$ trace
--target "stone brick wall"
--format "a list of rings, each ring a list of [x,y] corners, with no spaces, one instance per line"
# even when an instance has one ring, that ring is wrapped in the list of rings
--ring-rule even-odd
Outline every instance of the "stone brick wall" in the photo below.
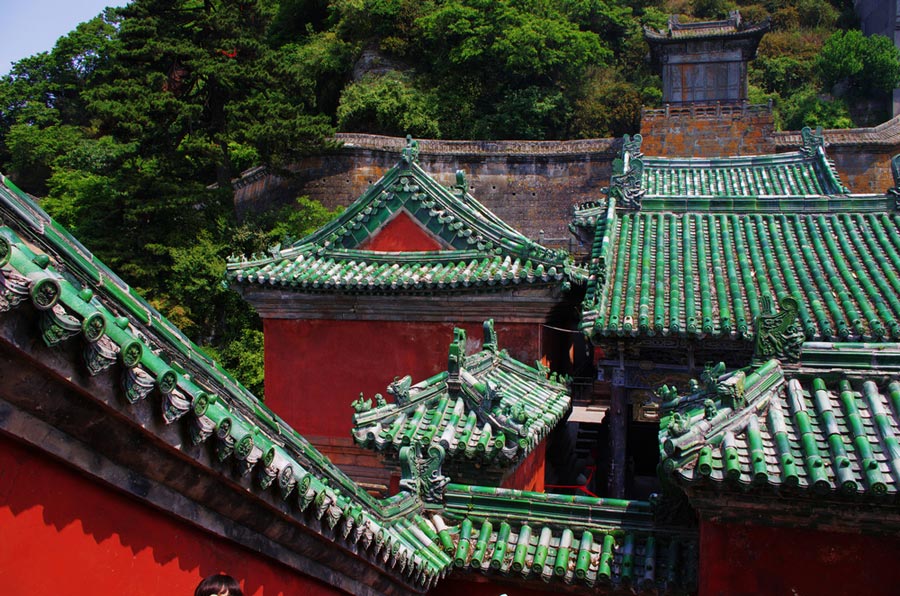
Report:
[[[739,105],[694,105],[682,107],[668,107],[660,109],[646,109],[642,110],[641,133],[643,137],[642,152],[648,156],[713,157],[775,153],[775,144],[773,138],[774,122],[770,106]]]
[[[620,141],[615,139],[595,139],[586,141],[545,142],[529,141],[480,142],[474,141],[421,141],[420,146],[420,166],[442,184],[455,185],[455,172],[459,169],[466,171],[471,194],[484,205],[524,234],[549,246],[575,250],[568,228],[574,205],[603,197],[599,190],[609,182],[612,160],[617,153]],[[337,137],[345,143],[342,149],[301,159],[295,166],[295,174],[289,182],[258,171],[248,173],[238,182],[235,200],[239,213],[287,204],[299,195],[307,195],[329,207],[349,205],[398,161],[405,140],[398,138],[345,134]]]
[[[827,153],[834,162],[844,184],[854,193],[882,193],[894,185],[889,163],[893,155],[900,153],[900,117],[896,117],[878,126],[867,128],[828,130],[824,132]],[[800,133],[793,131],[775,132],[774,139],[777,151],[792,151],[801,144]]]
[[[551,247],[561,247],[579,253],[590,247],[579,246],[568,231],[573,205],[602,197],[600,189],[609,183],[612,161],[621,146],[618,138],[571,141],[444,141],[424,140],[419,143],[421,166],[442,184],[455,185],[455,170],[465,170],[472,195],[495,213],[524,234]],[[290,204],[296,196],[307,195],[329,207],[349,205],[398,161],[405,138],[340,133],[341,148],[302,158],[295,166],[290,181],[270,174],[261,167],[248,172],[235,183],[238,214]],[[740,104],[644,110],[642,117],[643,153],[650,156],[707,157],[772,153],[797,150],[802,144],[799,132],[775,132],[770,107]],[[881,193],[893,185],[889,158],[900,151],[900,117],[873,128],[825,131],[826,147],[845,185],[854,193]]]

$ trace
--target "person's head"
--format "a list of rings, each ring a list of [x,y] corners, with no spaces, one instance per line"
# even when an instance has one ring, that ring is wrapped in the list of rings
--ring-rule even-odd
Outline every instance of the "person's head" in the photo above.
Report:
[[[233,577],[223,574],[216,574],[207,577],[200,582],[195,591],[194,596],[243,596],[243,593],[238,583]]]

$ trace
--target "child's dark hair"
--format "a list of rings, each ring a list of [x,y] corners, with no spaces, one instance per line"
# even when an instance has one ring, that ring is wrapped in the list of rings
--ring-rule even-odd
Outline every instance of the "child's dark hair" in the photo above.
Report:
[[[194,596],[243,596],[243,593],[238,582],[231,576],[223,574],[216,574],[207,577],[200,582],[195,591]]]

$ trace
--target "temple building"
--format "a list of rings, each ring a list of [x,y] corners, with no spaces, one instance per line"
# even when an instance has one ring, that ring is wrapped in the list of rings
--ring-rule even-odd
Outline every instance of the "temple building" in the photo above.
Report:
[[[228,265],[228,281],[256,308],[264,322],[267,403],[327,455],[375,489],[387,490],[398,477],[382,470],[372,453],[353,445],[347,397],[362,394],[366,400],[385,392],[398,375],[423,380],[442,372],[447,362],[447,347],[455,326],[464,329],[472,339],[480,336],[483,323],[490,318],[510,357],[533,364],[537,360],[561,374],[571,373],[570,354],[574,340],[584,350],[580,335],[563,334],[561,339],[551,328],[574,329],[586,275],[564,250],[547,249],[510,227],[469,194],[465,173],[458,172],[453,187],[441,186],[418,165],[418,143],[409,139],[398,162],[332,222],[292,246],[274,250],[273,254],[236,260]],[[543,446],[534,445],[532,466],[542,470]],[[310,404],[315,404],[316,416],[310,416]]]
[[[85,579],[86,592],[189,593],[203,575],[224,570],[240,578],[247,593],[456,594],[625,593],[680,594],[835,593],[889,594],[900,577],[888,560],[899,553],[897,499],[900,482],[900,235],[896,188],[882,194],[853,194],[843,185],[818,134],[806,129],[795,153],[708,160],[642,156],[640,137],[624,139],[610,180],[597,200],[577,208],[571,229],[592,247],[582,267],[563,252],[542,248],[500,221],[466,192],[462,173],[456,188],[441,187],[418,167],[412,141],[394,169],[340,217],[295,246],[231,263],[228,279],[266,315],[267,360],[276,381],[265,403],[245,390],[7,179],[0,188],[0,437],[3,444],[0,519],[9,547],[0,553],[11,593],[45,593],[74,572]],[[543,483],[554,455],[591,425],[596,426],[594,480],[565,490]],[[601,423],[571,421],[577,392],[567,372],[575,365],[573,334],[591,340],[585,356],[596,380],[587,397],[604,413]],[[358,341],[321,359],[315,345],[340,318],[345,307]],[[340,439],[332,422],[341,416],[346,453],[366,454],[358,468],[330,460],[307,436]],[[406,355],[374,384],[349,389],[342,376],[368,364],[370,375],[389,366],[392,351]],[[443,315],[429,327],[392,336],[406,309]],[[279,325],[308,325],[319,305],[329,318],[315,333],[279,330]],[[467,322],[492,310],[511,318],[521,302],[528,320]],[[317,371],[300,370],[304,353],[321,364]],[[301,348],[289,344],[292,336],[314,338]],[[572,334],[540,335],[551,324]],[[294,364],[278,373],[279,353]]]
[[[900,396],[900,156],[888,157],[900,144],[900,120],[848,133],[772,132],[771,109],[746,105],[746,68],[767,25],[745,25],[735,13],[726,22],[670,25],[645,34],[664,73],[666,107],[644,113],[643,136],[563,142],[422,142],[442,155],[427,164],[414,140],[343,134],[348,153],[318,156],[321,198],[349,206],[331,222],[289,247],[229,260],[225,281],[258,310],[265,329],[266,398],[250,393],[5,177],[0,176],[0,571],[6,594],[190,594],[201,578],[223,570],[240,580],[245,594],[534,596],[540,594],[894,594],[900,573]],[[260,170],[238,184],[237,192],[273,181]],[[369,162],[350,176],[346,157]],[[472,172],[444,165],[469,162]]]

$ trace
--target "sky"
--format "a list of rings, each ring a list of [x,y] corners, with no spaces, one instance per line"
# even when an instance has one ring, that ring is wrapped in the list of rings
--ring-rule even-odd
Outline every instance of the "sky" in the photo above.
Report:
[[[79,23],[89,20],[100,13],[107,6],[124,6],[128,0],[0,0],[0,12],[3,22],[3,33],[0,37],[0,75],[5,75],[11,70],[11,63],[39,52],[52,50],[57,39],[72,31]]]

